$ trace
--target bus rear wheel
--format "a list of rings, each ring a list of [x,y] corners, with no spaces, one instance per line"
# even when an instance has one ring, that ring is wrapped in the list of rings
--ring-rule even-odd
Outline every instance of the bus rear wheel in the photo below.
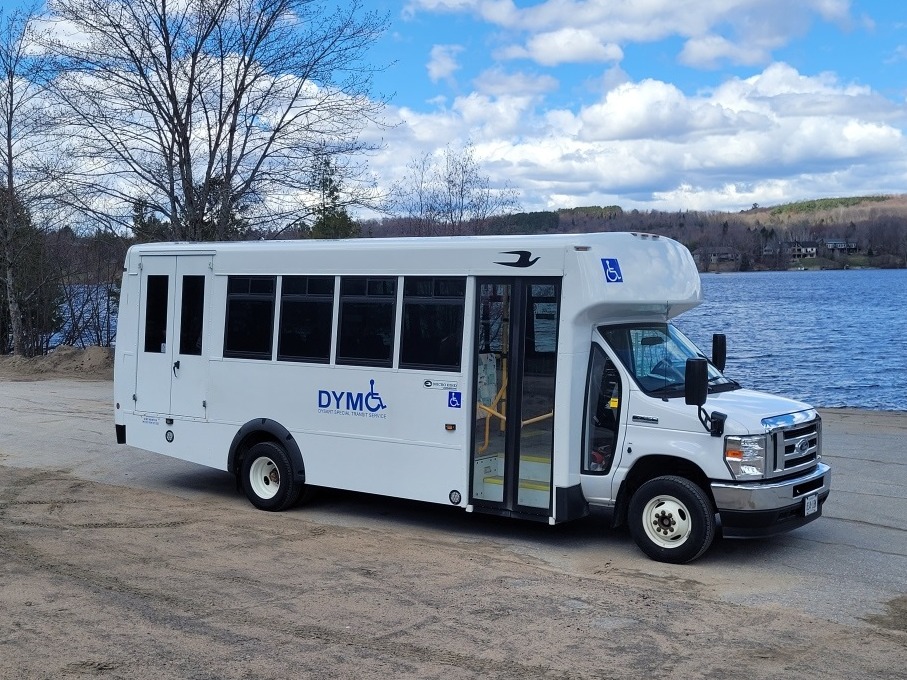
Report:
[[[246,496],[255,507],[268,511],[280,511],[291,507],[298,502],[303,485],[294,479],[293,469],[287,452],[275,442],[260,442],[249,449],[243,460],[241,471],[241,483]]]
[[[701,556],[710,546],[716,533],[715,514],[709,497],[697,484],[685,478],[676,476],[662,476],[644,483],[632,496],[629,507],[629,525],[632,536],[640,549],[648,556],[657,561],[678,564],[689,562]]]

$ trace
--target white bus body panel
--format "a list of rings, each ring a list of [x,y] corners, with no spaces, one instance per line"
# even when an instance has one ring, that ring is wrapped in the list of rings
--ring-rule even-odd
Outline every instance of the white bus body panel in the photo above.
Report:
[[[578,487],[587,371],[594,327],[598,324],[647,319],[665,321],[701,302],[700,278],[690,253],[679,243],[662,237],[619,233],[570,235],[193,244],[150,244],[133,246],[127,255],[121,298],[114,387],[117,425],[125,426],[127,444],[220,469],[227,469],[228,450],[240,427],[253,420],[266,418],[282,424],[295,438],[304,459],[306,483],[449,504],[451,491],[459,491],[464,507],[469,495],[471,436],[475,390],[473,383],[475,277],[557,277],[562,283],[557,355],[552,476],[552,487]],[[337,365],[223,358],[227,277],[236,275],[467,276],[462,357],[460,373]],[[173,353],[179,330],[170,324],[171,338],[161,356],[143,357],[142,295],[146,269],[182,271],[184,260],[189,270],[207,276],[203,352],[188,363]],[[455,406],[449,402],[451,392],[462,393],[463,403]],[[534,264],[521,269],[523,253],[530,253]],[[687,407],[685,422],[695,422],[695,412]],[[384,408],[370,409],[377,393]],[[177,305],[178,291],[173,291],[170,306]]]

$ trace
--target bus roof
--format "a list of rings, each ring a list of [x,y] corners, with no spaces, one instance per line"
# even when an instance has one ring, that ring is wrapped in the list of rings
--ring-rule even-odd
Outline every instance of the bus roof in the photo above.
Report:
[[[573,289],[585,311],[597,314],[650,315],[657,310],[660,318],[669,318],[700,303],[701,289],[698,271],[687,248],[670,238],[640,233],[603,233],[387,238],[365,238],[338,240],[284,240],[188,243],[151,243],[132,246],[127,256],[126,271],[137,273],[139,258],[160,255],[211,255],[215,274],[245,275],[268,274],[297,275],[434,276],[503,276],[567,277],[577,274],[583,283]]]

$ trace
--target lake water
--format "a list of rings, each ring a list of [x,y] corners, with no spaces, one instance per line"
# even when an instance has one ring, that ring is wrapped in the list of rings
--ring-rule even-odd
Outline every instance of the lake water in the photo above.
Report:
[[[723,332],[727,335],[728,357],[725,374],[747,387],[792,397],[820,407],[849,407],[885,410],[907,410],[907,270],[844,270],[702,274],[704,303],[674,321],[708,356],[711,352],[711,333]]]

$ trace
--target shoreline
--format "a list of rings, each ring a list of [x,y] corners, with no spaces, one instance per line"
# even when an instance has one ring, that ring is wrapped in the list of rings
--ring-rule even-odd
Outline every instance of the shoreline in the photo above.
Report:
[[[100,370],[83,370],[79,369],[65,370],[56,367],[43,370],[36,370],[30,366],[23,366],[21,358],[15,358],[21,363],[12,363],[7,356],[1,356],[0,361],[0,382],[43,382],[57,380],[72,380],[82,382],[113,382],[112,367],[107,367]],[[883,409],[854,406],[833,407],[813,406],[823,418],[837,416],[841,417],[874,414],[893,417],[907,417],[907,409]],[[34,359],[26,359],[25,362],[32,362]]]
[[[40,382],[50,380],[67,380],[112,382],[114,369],[113,349],[94,346],[83,349],[66,346],[61,346],[49,354],[37,357],[21,357],[13,355],[0,355],[0,381],[31,382]],[[811,405],[824,417],[845,416],[861,414],[890,414],[895,417],[907,415],[907,409],[885,409],[856,406],[838,406],[828,407]]]

